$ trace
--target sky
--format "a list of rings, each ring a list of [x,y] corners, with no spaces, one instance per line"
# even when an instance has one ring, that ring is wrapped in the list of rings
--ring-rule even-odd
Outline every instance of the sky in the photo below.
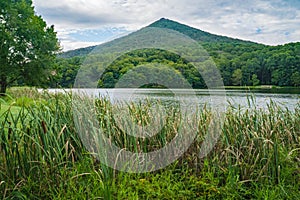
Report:
[[[157,20],[164,17],[214,34],[222,35],[256,42],[271,45],[285,44],[286,43],[300,41],[300,0],[273,0],[269,1],[265,0],[45,0],[33,0],[33,4],[38,15],[41,15],[48,25],[54,25],[62,47],[64,51],[103,43],[122,36],[146,26]]]

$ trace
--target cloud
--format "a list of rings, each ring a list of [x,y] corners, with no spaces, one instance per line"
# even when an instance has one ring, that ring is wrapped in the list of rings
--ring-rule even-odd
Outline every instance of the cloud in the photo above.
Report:
[[[101,29],[75,29],[63,30],[58,32],[58,37],[61,43],[61,45],[64,51],[65,51],[78,48],[92,46],[97,45],[114,39],[130,33],[129,31],[124,28],[117,28],[105,27]]]
[[[146,0],[88,0],[34,0],[34,5],[38,14],[42,15],[48,24],[54,24],[62,43],[67,50],[81,45],[106,41],[110,33],[112,37],[131,31],[137,30],[163,17],[178,21],[185,24],[213,33],[268,44],[280,44],[300,40],[300,35],[298,30],[300,26],[300,1],[296,0],[274,0],[270,1],[262,0],[238,0],[234,1],[226,0],[188,0],[184,1],[180,0],[158,0],[154,1]],[[108,32],[113,29],[120,30],[120,32]]]

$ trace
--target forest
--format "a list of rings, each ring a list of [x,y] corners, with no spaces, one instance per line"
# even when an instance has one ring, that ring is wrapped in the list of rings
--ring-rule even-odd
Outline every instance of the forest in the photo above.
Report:
[[[184,25],[174,21],[163,18],[149,25],[149,27],[167,28],[184,34],[197,41],[208,53],[221,73],[223,80],[225,86],[255,86],[259,85],[288,86],[300,86],[300,42],[282,45],[272,46],[215,35]],[[182,74],[187,81],[191,84],[193,88],[207,88],[200,74],[190,63],[171,52],[154,49],[142,49],[122,55],[108,67],[102,75],[98,83],[98,87],[110,88],[114,87],[119,78],[131,68],[148,63],[163,63],[171,67]],[[49,87],[72,87],[78,71],[87,56],[93,53],[94,47],[83,48],[62,53],[58,57],[56,63],[56,72],[49,83]],[[103,70],[95,63],[96,72]]]

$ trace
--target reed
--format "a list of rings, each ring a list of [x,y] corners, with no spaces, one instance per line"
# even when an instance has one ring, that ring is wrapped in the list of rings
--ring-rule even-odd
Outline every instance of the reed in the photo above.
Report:
[[[17,113],[11,110],[16,102],[12,102],[9,108],[1,114],[0,119],[0,164],[0,180],[2,180],[8,185],[14,185],[19,182],[24,180],[25,177],[33,177],[40,181],[44,178],[44,175],[47,170],[53,175],[58,167],[71,165],[77,160],[81,158],[82,149],[81,140],[76,136],[72,118],[71,107],[70,97],[66,96],[49,94],[48,98],[44,97],[43,102],[38,101],[32,102],[30,106],[23,104]]]
[[[80,178],[84,187],[87,182],[102,183],[96,187],[100,192],[90,191],[89,195],[96,194],[101,197],[112,198],[121,195],[116,188],[125,188],[121,184],[127,184],[129,180],[139,180],[143,176],[155,177],[160,174],[165,174],[163,170],[151,173],[131,175],[115,171],[99,162],[88,150],[84,144],[83,138],[77,130],[76,123],[82,126],[82,130],[94,130],[83,117],[81,121],[74,120],[73,111],[75,113],[72,94],[54,94],[42,93],[35,99],[28,96],[24,103],[10,100],[10,105],[6,105],[0,116],[0,192],[3,198],[9,198],[23,194],[29,194],[32,189],[24,192],[24,187],[31,184],[35,185],[36,197],[50,198],[50,196],[62,192],[64,188],[75,189],[67,186],[69,180],[71,185]],[[243,109],[230,107],[225,114],[225,121],[222,128],[222,133],[213,150],[203,160],[198,157],[200,149],[213,116],[209,108],[205,107],[196,111],[191,123],[197,125],[197,136],[190,148],[171,166],[171,172],[178,177],[190,176],[205,180],[218,180],[214,187],[219,188],[246,184],[255,185],[280,185],[285,184],[292,188],[299,187],[300,173],[300,105],[294,110],[289,110],[278,105],[271,101],[266,110],[258,109]],[[167,106],[164,111],[167,117],[159,123],[164,124],[156,135],[148,138],[141,137],[137,138],[127,133],[136,129],[128,129],[126,123],[145,125],[150,124],[154,117],[153,113],[150,108],[154,106],[164,106],[162,102],[149,101],[125,104],[121,106],[113,104],[106,98],[92,100],[83,98],[79,101],[89,109],[88,114],[92,114],[96,117],[92,124],[97,123],[96,127],[100,127],[107,138],[120,148],[136,152],[150,152],[162,148],[174,138],[184,122],[178,106]],[[121,112],[124,107],[128,109],[128,119],[117,118],[116,113]],[[95,145],[96,141],[90,140],[91,146]],[[49,182],[49,186],[37,184]],[[67,185],[62,186],[62,182]]]

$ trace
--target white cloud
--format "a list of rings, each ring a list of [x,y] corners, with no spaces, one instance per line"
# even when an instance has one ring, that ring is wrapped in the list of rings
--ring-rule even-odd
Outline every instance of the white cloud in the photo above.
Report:
[[[300,26],[300,2],[296,0],[274,0],[270,1],[258,0],[238,0],[234,1],[226,0],[188,0],[184,1],[180,0],[158,0],[154,1],[146,0],[88,0],[33,0],[38,14],[42,15],[48,24],[54,24],[61,40],[66,49],[70,49],[82,45],[88,44],[92,41],[82,41],[72,38],[69,32],[76,31],[86,31],[95,30],[102,34],[101,30],[115,28],[119,29],[123,28],[129,31],[137,30],[163,17],[172,19],[212,33],[259,42],[267,44],[280,44],[295,41],[300,41],[300,35],[298,30]],[[103,37],[98,41],[103,43]],[[260,30],[258,34],[257,30]]]

